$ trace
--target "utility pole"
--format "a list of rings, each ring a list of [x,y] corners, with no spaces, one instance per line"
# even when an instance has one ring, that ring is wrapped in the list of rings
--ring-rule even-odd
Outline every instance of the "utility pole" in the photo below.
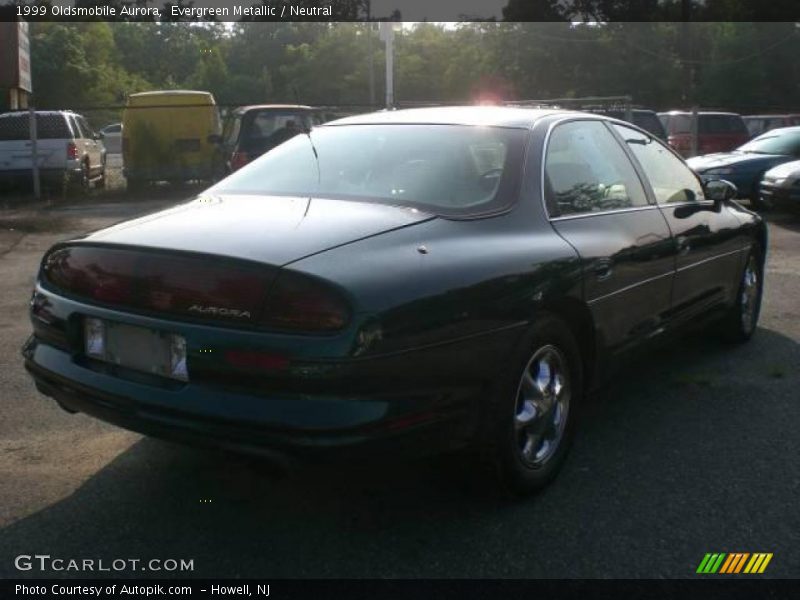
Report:
[[[40,179],[38,152],[38,143],[37,120],[35,109],[32,104],[29,108],[29,135],[31,151],[31,159],[34,197],[38,200],[41,196]]]
[[[692,26],[691,22],[692,0],[681,0],[681,44],[682,66],[684,86],[684,98],[691,108],[691,156],[696,156],[698,152],[698,112],[699,108],[696,103],[696,69],[693,60]]]
[[[393,79],[394,71],[394,50],[393,46],[394,38],[394,22],[381,21],[380,26],[381,38],[385,44],[386,95],[386,108],[391,110],[394,106],[394,83]]]
[[[373,42],[373,24],[371,18],[371,0],[366,0],[366,10],[368,49],[369,81],[369,101],[371,108],[375,106],[376,102],[375,97],[374,57]]]

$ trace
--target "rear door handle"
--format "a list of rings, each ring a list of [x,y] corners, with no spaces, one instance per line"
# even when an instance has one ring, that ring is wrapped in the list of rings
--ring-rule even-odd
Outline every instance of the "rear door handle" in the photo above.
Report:
[[[684,255],[688,254],[691,248],[691,244],[689,238],[685,236],[678,236],[676,239],[676,244],[679,255]]]
[[[594,272],[596,276],[597,280],[602,281],[608,279],[612,275],[613,271],[613,266],[611,260],[607,259],[601,259],[595,262],[594,268]]]

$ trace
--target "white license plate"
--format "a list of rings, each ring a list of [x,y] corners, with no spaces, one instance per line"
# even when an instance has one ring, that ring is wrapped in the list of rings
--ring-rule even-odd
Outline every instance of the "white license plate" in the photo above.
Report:
[[[184,337],[174,333],[160,331],[99,319],[87,317],[84,321],[84,350],[87,356],[108,363],[117,365],[134,370],[188,382],[188,374],[186,362],[186,342]]]

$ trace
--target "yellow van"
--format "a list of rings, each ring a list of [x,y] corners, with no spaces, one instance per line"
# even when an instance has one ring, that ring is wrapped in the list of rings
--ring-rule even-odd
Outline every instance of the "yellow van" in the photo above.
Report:
[[[213,95],[209,92],[179,90],[146,92],[129,95],[123,114],[122,138],[123,170],[129,189],[135,189],[152,182],[165,181],[177,183],[193,180],[213,180],[221,173],[222,167],[218,146],[220,139],[220,118]]]

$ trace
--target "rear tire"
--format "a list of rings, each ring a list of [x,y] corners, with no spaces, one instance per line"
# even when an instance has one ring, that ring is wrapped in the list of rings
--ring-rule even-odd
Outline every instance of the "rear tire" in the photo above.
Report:
[[[69,182],[68,183],[66,191],[66,195],[71,196],[76,196],[80,195],[84,196],[88,195],[91,187],[91,183],[89,169],[87,163],[83,162],[81,165],[80,173],[77,179]]]
[[[759,246],[754,245],[748,254],[740,279],[735,302],[721,324],[722,335],[726,340],[736,343],[742,343],[750,340],[756,330],[760,311],[763,292],[763,252]]]
[[[488,475],[491,483],[505,493],[515,496],[526,496],[541,489],[554,479],[563,464],[574,436],[576,419],[583,395],[583,366],[577,343],[569,328],[559,319],[547,316],[538,319],[528,333],[520,351],[513,357],[510,368],[498,387],[490,407],[490,413],[481,450],[484,476]]]

